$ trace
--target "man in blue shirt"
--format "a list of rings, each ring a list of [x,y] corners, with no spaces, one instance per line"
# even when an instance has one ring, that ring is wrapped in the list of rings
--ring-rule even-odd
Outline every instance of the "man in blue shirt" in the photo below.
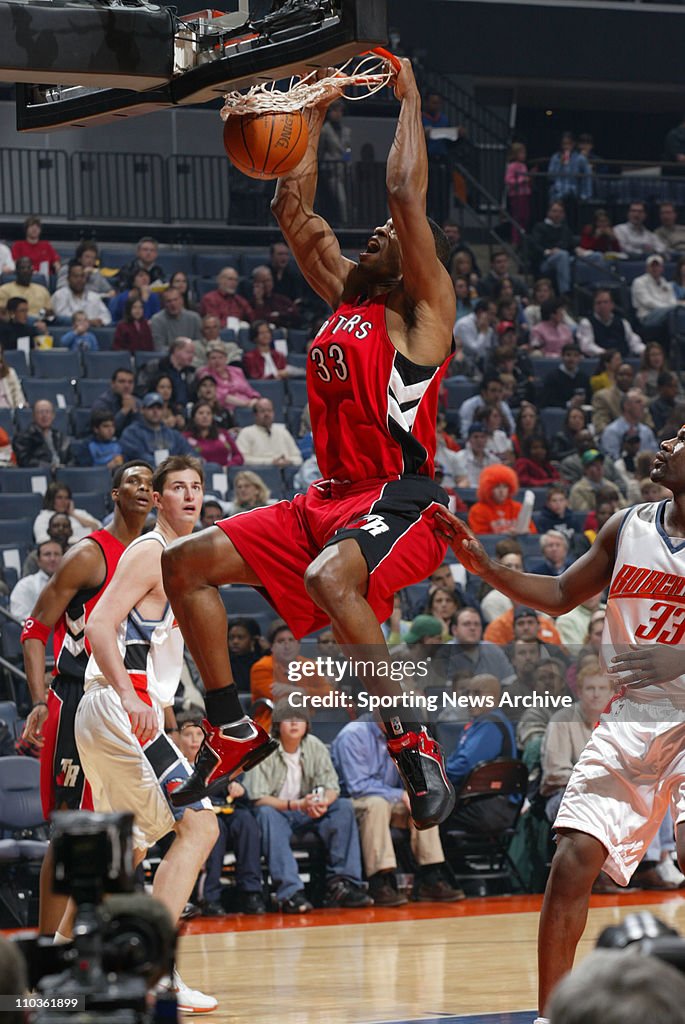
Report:
[[[359,829],[365,873],[369,880],[369,890],[377,906],[398,906],[407,902],[407,898],[398,892],[396,874],[397,863],[391,835],[391,826],[409,830],[411,849],[418,866],[414,896],[419,901],[451,902],[464,898],[464,892],[453,887],[449,879],[437,826],[421,831],[415,828],[409,814],[409,802],[394,764],[387,752],[384,734],[375,721],[357,721],[346,724],[332,744],[331,756],[346,795],[352,798]]]
[[[502,757],[516,758],[517,752],[514,729],[499,706],[502,691],[500,682],[495,676],[482,674],[474,676],[466,693],[470,701],[472,716],[462,732],[458,745],[447,761],[446,772],[457,793],[457,803],[447,822],[448,827],[454,827],[477,833],[505,827],[514,820],[517,805],[510,801],[509,797],[492,797],[460,804],[459,791],[473,769],[480,763]]]
[[[142,458],[156,466],[168,456],[182,454],[193,454],[191,447],[180,432],[163,424],[162,420],[164,401],[157,392],[150,392],[144,396],[141,409],[141,416],[123,431],[120,438],[120,442],[125,461],[135,458]]]

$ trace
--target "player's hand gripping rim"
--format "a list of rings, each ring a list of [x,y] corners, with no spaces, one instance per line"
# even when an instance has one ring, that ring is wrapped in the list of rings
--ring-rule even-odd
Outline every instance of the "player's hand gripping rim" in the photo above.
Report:
[[[623,686],[633,689],[639,689],[653,685],[662,685],[675,679],[684,674],[685,664],[685,645],[669,645],[657,643],[643,644],[632,643],[628,649],[612,658],[608,671],[616,688]]]
[[[446,540],[455,555],[468,571],[476,575],[482,575],[490,564],[490,560],[482,545],[467,525],[445,508],[441,507],[435,513],[434,524],[437,535]]]

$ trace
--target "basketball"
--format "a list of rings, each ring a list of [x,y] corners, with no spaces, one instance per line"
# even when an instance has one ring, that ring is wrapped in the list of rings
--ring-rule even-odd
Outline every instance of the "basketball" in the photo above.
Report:
[[[229,158],[236,168],[246,175],[260,179],[274,179],[287,173],[299,163],[305,154],[308,137],[307,126],[300,112],[234,115],[228,118],[224,127],[224,145]]]

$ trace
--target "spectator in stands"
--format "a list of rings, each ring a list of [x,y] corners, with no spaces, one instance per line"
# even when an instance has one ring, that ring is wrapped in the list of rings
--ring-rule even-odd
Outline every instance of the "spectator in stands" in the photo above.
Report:
[[[535,514],[536,525],[540,534],[543,535],[552,530],[561,534],[566,540],[569,547],[573,542],[576,531],[574,518],[568,507],[568,499],[565,487],[561,484],[553,484],[548,488],[544,508]]]
[[[32,281],[34,271],[31,259],[27,256],[16,259],[15,280],[0,286],[0,306],[7,306],[9,300],[15,297],[24,299],[28,305],[29,316],[37,320],[36,327],[41,330],[45,328],[45,317],[51,317],[53,312],[50,294],[45,286]]]
[[[679,257],[676,267],[673,284],[675,294],[678,301],[682,301],[685,300],[685,255]]]
[[[531,329],[530,344],[531,349],[546,357],[555,357],[560,355],[564,346],[573,343],[573,335],[571,330],[566,324],[563,317],[564,301],[558,298],[551,298],[541,304],[541,321]]]
[[[99,261],[97,244],[91,240],[82,240],[77,247],[74,258],[84,269],[86,274],[86,284],[87,290],[94,292],[102,298],[107,300],[115,296],[116,292],[112,286],[111,281],[98,270]],[[58,289],[67,285],[68,267],[61,266],[57,277],[56,288]]]
[[[233,483],[233,501],[228,504],[227,516],[275,503],[275,499],[271,498],[270,491],[262,479],[254,471],[244,470],[236,474]]]
[[[68,465],[72,460],[70,449],[70,439],[54,427],[55,414],[53,404],[48,400],[39,400],[33,404],[33,420],[28,429],[15,433],[12,444],[18,467],[42,467],[54,468],[61,465]]]
[[[470,527],[476,534],[503,533],[520,533],[537,532],[532,521],[525,522],[525,516],[519,521],[523,507],[520,502],[515,501],[512,496],[519,490],[519,482],[516,473],[510,467],[493,465],[486,468],[482,471],[478,487],[478,500],[469,511],[468,520]]]
[[[181,433],[162,424],[164,402],[160,395],[153,391],[144,396],[139,417],[124,429],[120,437],[121,446],[125,461],[135,458],[141,458],[153,465],[157,465],[170,455],[191,454],[192,449]]]
[[[463,450],[454,454],[451,470],[457,487],[478,487],[481,471],[484,467],[498,463],[500,460],[496,454],[486,451],[487,433],[482,423],[474,422],[468,428],[466,445]]]
[[[200,312],[203,317],[212,316],[218,319],[222,328],[229,326],[244,327],[255,319],[255,314],[247,299],[238,293],[239,277],[238,273],[233,267],[224,267],[216,277],[217,288],[206,293],[202,298],[200,304]],[[234,326],[230,321],[238,321]]]
[[[545,220],[534,225],[530,237],[534,254],[538,259],[540,272],[545,275],[555,274],[559,293],[566,296],[571,294],[574,241],[573,235],[565,220],[566,215],[563,203],[556,201],[550,203]]]
[[[268,322],[263,320],[256,320],[250,328],[250,339],[255,346],[253,350],[246,352],[242,362],[245,374],[248,379],[282,379],[305,376],[307,370],[288,364],[285,356],[274,347],[272,330]]]
[[[276,327],[298,327],[301,319],[300,315],[299,304],[291,301],[285,296],[274,291],[272,271],[267,265],[254,267],[251,276],[251,290],[248,296],[256,319],[266,321]]]
[[[219,836],[206,862],[201,905],[203,916],[218,917],[225,913],[221,900],[221,877],[225,853],[230,849],[235,853],[235,885],[238,892],[238,905],[240,912],[250,914],[264,914],[266,910],[262,894],[261,851],[261,836],[258,824],[251,812],[242,781],[234,780],[211,796],[219,827]],[[178,731],[177,744],[189,762],[193,765],[204,736],[202,725],[203,713],[200,708],[180,711],[177,717]]]
[[[230,618],[228,625],[228,643],[232,671],[239,693],[250,693],[250,673],[253,665],[260,660],[264,653],[262,645],[264,643],[259,626],[255,619],[248,617]],[[222,512],[217,518],[223,518]]]
[[[177,270],[170,277],[168,287],[178,290],[182,297],[183,306],[186,310],[199,311],[192,292],[187,274],[181,270]]]
[[[208,376],[214,380],[216,387],[216,401],[225,409],[230,410],[239,407],[249,407],[254,409],[260,395],[248,382],[243,371],[240,367],[227,364],[227,356],[224,342],[220,341],[210,341],[207,345],[207,365],[199,368],[196,372],[196,380],[200,381]]]
[[[537,574],[556,577],[561,575],[565,569],[569,567],[574,560],[569,554],[569,543],[566,535],[556,530],[550,530],[540,536],[540,546],[543,557],[541,561],[535,561],[531,563],[530,571]]]
[[[195,354],[194,344],[190,337],[177,336],[170,343],[168,352],[160,358],[156,365],[151,362],[144,367],[144,378],[147,391],[160,375],[166,375],[171,379],[173,387],[173,395],[172,402],[178,408],[185,408],[191,400],[195,375],[195,371],[192,365]]]
[[[451,630],[453,641],[444,651],[447,659],[446,672],[448,679],[453,679],[457,673],[468,671],[469,675],[491,674],[502,681],[513,674],[512,666],[502,649],[496,645],[483,640],[483,626],[481,618],[477,610],[471,607],[463,607],[456,612]]]
[[[21,385],[19,378],[15,370],[6,363],[4,356],[4,346],[0,344],[0,408],[16,409],[27,404]]]
[[[201,339],[201,321],[198,313],[184,308],[182,294],[176,289],[168,288],[163,295],[163,309],[151,318],[150,325],[153,341],[153,346],[156,351],[165,352],[169,350],[173,341],[179,337],[185,337],[195,341]]]
[[[8,321],[0,321],[0,340],[3,350],[17,350],[19,339],[25,339],[29,348],[34,348],[35,338],[38,333],[35,323],[29,323],[29,309],[28,304],[24,298],[15,296],[7,301]]]
[[[551,462],[549,456],[549,448],[545,437],[531,436],[524,439],[522,446],[522,454],[516,461],[514,467],[518,477],[520,486],[531,487],[542,487],[559,480],[559,471]]]
[[[520,458],[523,450],[522,446],[528,438],[539,437],[545,439],[545,432],[539,417],[537,409],[533,403],[527,401],[522,402],[516,418],[515,433],[511,436],[516,456]]]
[[[653,398],[658,394],[658,378],[664,372],[668,372],[669,368],[663,348],[658,342],[649,342],[643,353],[639,370],[635,378],[635,386],[642,390],[646,397]]]
[[[163,411],[162,422],[165,426],[182,431],[186,428],[185,413],[188,402],[183,403],[176,401],[174,391],[174,381],[168,373],[160,373],[153,379],[152,386],[148,389],[159,394],[163,401]]]
[[[184,432],[184,436],[194,451],[207,461],[223,466],[243,465],[243,458],[234,441],[229,431],[219,428],[215,422],[212,407],[208,402],[198,401],[193,407],[188,427]]]
[[[613,491],[621,507],[623,502],[618,488],[604,476],[604,455],[601,451],[591,448],[582,454],[583,476],[571,488],[569,496],[569,504],[571,509],[575,511],[592,511],[596,505],[597,496],[600,491]]]
[[[623,362],[620,352],[615,349],[607,349],[599,354],[595,370],[590,377],[590,385],[593,396],[598,391],[616,384],[616,375]]]
[[[615,462],[615,468],[622,476],[626,483],[625,493],[630,504],[641,501],[638,455],[639,457],[641,449],[641,441],[640,432],[634,428],[630,428],[623,435],[621,442],[620,456]],[[646,449],[643,454],[650,454],[653,459],[655,451],[650,452]]]
[[[279,740],[278,751],[244,776],[246,788],[255,805],[257,817],[262,833],[262,847],[276,890],[276,899],[282,912],[305,913],[313,908],[305,897],[295,858],[290,846],[290,838],[301,831],[315,831],[324,843],[327,855],[327,883],[326,906],[362,907],[373,903],[361,886],[361,862],[358,833],[352,801],[340,797],[340,785],[326,746],[309,732],[309,723],[305,712],[289,707],[285,701],[274,713],[274,734]]]
[[[673,202],[666,201],[659,204],[660,227],[656,229],[655,234],[665,247],[665,257],[677,257],[685,253],[685,225],[677,223],[677,211]]]
[[[581,233],[579,249],[579,255],[583,255],[588,252],[611,253],[617,253],[621,250],[608,214],[605,209],[598,209],[594,212],[592,223],[584,226]]]
[[[84,509],[75,508],[71,489],[68,485],[61,482],[49,482],[43,500],[42,510],[33,522],[33,531],[35,540],[39,544],[48,539],[48,525],[53,513],[58,512],[68,515],[72,531],[69,540],[70,545],[74,544],[95,530],[100,528],[101,524],[98,520]]]
[[[486,626],[493,620],[497,618],[513,607],[512,601],[502,593],[498,591],[482,580],[478,593],[481,617]],[[520,544],[515,539],[503,538],[495,544],[495,560],[499,563],[517,571],[523,571],[523,558]]]
[[[605,606],[600,607],[602,594],[598,593],[570,611],[558,616],[556,620],[556,626],[559,632],[563,643],[574,656],[578,655],[578,660],[581,646],[588,641],[590,628],[595,617],[598,613],[603,626],[605,615]],[[595,653],[599,652],[597,647]]]
[[[547,277],[540,277],[535,282],[533,286],[532,297],[532,302],[527,305],[524,310],[524,315],[526,322],[530,328],[541,322],[541,306],[543,302],[555,297],[555,291],[551,280]],[[568,311],[565,311],[565,321],[569,326],[573,326],[573,321],[568,315]]]
[[[541,408],[553,407],[570,409],[577,408],[590,401],[590,383],[588,375],[580,369],[581,351],[573,341],[563,344],[561,352],[561,361],[558,367],[544,377]],[[554,457],[558,458],[556,446],[553,442]],[[569,448],[569,438],[565,438],[564,443]],[[579,418],[577,418],[578,429],[582,429]],[[582,415],[582,426],[586,423]]]
[[[667,328],[669,336],[685,334],[685,307],[678,302],[673,284],[663,277],[664,267],[663,257],[657,254],[651,254],[646,261],[646,273],[634,279],[631,286],[631,299],[640,323],[647,328]]]
[[[643,394],[638,388],[632,388],[623,395],[621,406],[621,415],[605,427],[601,435],[600,444],[601,449],[615,460],[620,457],[623,439],[627,431],[634,430],[639,431],[640,441],[640,448],[656,451],[658,446],[654,433],[645,421],[648,416],[651,424],[651,417]]]
[[[53,540],[46,540],[38,545],[37,561],[38,565],[37,572],[21,578],[14,587],[10,595],[10,613],[23,623],[30,614],[37,601],[39,595],[48,581],[59,567],[63,554],[61,545]]]
[[[576,140],[573,132],[567,131],[562,134],[560,148],[551,158],[548,167],[548,173],[550,177],[549,196],[550,201],[588,199],[592,194],[592,169],[586,158],[576,147]]]
[[[66,285],[54,292],[52,304],[55,315],[62,323],[68,322],[76,311],[84,312],[91,327],[108,326],[111,322],[111,312],[97,293],[87,290],[86,286],[87,280],[85,269],[77,261],[73,260],[69,264]]]
[[[498,373],[489,372],[484,374],[480,385],[479,394],[463,402],[460,409],[461,436],[466,438],[470,426],[473,421],[475,412],[483,406],[498,408],[509,431],[513,432],[515,428],[515,423],[513,415],[507,403],[503,401],[503,386]]]
[[[92,405],[92,412],[105,411],[114,416],[115,427],[117,436],[121,435],[122,431],[133,423],[140,408],[140,400],[133,394],[135,380],[133,372],[123,368],[119,368],[112,374],[110,387],[99,396]]]
[[[470,314],[474,311],[474,307],[476,295],[475,291],[470,284],[468,278],[464,275],[458,275],[453,278],[453,283],[457,304],[457,308],[456,319],[457,321]]]
[[[212,341],[221,341],[221,324],[217,316],[207,315],[202,318],[202,339],[194,341],[195,353],[194,363],[198,366],[207,364],[207,346]],[[242,348],[235,341],[223,342],[228,364],[241,364],[244,353]]]
[[[609,423],[619,417],[621,413],[623,397],[633,386],[634,380],[634,369],[629,363],[622,363],[617,370],[614,384],[595,392],[592,401],[593,410],[592,417],[592,422],[595,432],[599,435]]]
[[[123,458],[121,446],[115,435],[116,428],[113,414],[103,409],[94,409],[91,413],[91,436],[78,445],[78,449],[75,453],[79,465],[106,466],[112,471],[123,463]]]
[[[24,220],[25,239],[12,243],[12,256],[16,265],[24,256],[30,259],[34,272],[42,274],[47,280],[51,273],[57,274],[60,269],[60,258],[58,254],[50,243],[41,238],[42,225],[39,216],[31,215]]]
[[[462,606],[462,602],[454,587],[447,588],[434,585],[430,588],[425,608],[425,613],[441,622],[443,629],[442,637],[445,641],[449,639],[451,624],[457,612]]]
[[[3,242],[0,242],[0,274],[12,274],[15,270],[15,263],[12,257],[10,248]]]
[[[125,311],[127,302],[135,296],[143,300],[145,318],[149,321],[161,308],[160,292],[152,290],[150,286],[151,282],[150,273],[142,267],[135,272],[131,286],[118,294],[110,301],[110,307],[113,322],[118,322],[122,317]]]
[[[117,277],[117,283],[120,290],[132,287],[137,270],[144,269],[149,274],[150,283],[165,282],[165,274],[163,268],[157,263],[159,247],[157,242],[153,237],[145,236],[138,241],[135,258],[121,268]]]
[[[530,172],[527,165],[527,153],[525,143],[515,142],[510,147],[509,157],[505,172],[504,180],[510,215],[526,234],[530,222],[532,185]],[[517,227],[512,226],[512,244],[518,246],[522,240],[522,236]]]
[[[450,258],[448,269],[453,280],[458,276],[465,276],[477,295],[480,285],[480,272],[475,269],[477,265],[473,254],[470,249],[460,246]]]
[[[586,431],[586,414],[583,409],[578,406],[571,405],[567,411],[562,429],[556,433],[551,443],[551,451],[553,459],[560,461],[576,453],[577,439],[579,434]],[[551,404],[543,400],[543,406]]]
[[[482,362],[484,356],[494,348],[497,343],[497,336],[494,326],[496,319],[496,308],[494,303],[485,299],[481,299],[476,302],[472,312],[458,319],[455,323],[453,332],[455,343],[462,348],[466,357],[478,363]],[[454,360],[450,367],[451,376],[460,372],[467,376],[472,376],[472,372],[455,368]]]
[[[270,260],[270,266],[274,283],[274,292],[285,296],[292,302],[297,304],[302,298],[302,280],[292,260],[290,250],[286,243],[281,241],[272,243],[269,250]]]
[[[282,467],[287,465],[298,466],[302,464],[302,456],[294,439],[284,424],[274,423],[274,407],[270,399],[261,398],[254,404],[254,413],[255,421],[253,425],[243,428],[238,435],[237,442],[238,447],[243,456],[246,465],[264,465],[268,464]]]
[[[644,343],[631,326],[628,320],[620,316],[616,311],[612,295],[609,290],[600,288],[595,293],[593,299],[593,311],[591,315],[580,320],[576,337],[581,350],[588,357],[594,357],[609,349],[617,350],[624,359],[632,355],[641,355],[645,350]]]
[[[346,795],[352,799],[359,831],[364,869],[369,882],[369,893],[376,905],[392,907],[406,904],[407,898],[398,892],[396,872],[397,864],[390,828],[408,829],[412,855],[418,867],[414,897],[418,901],[453,902],[464,898],[464,893],[452,885],[447,871],[438,826],[418,832],[410,818],[407,799],[396,768],[387,752],[383,731],[375,721],[355,721],[346,724],[336,737],[331,747],[331,756]]]
[[[63,553],[67,551],[72,534],[71,522],[68,514],[56,512],[49,517],[47,529],[47,540],[55,541],[59,544]],[[39,567],[38,558],[38,549],[34,548],[27,555],[22,566],[21,576],[27,576],[38,571]]]
[[[71,319],[72,329],[63,335],[61,341],[61,346],[72,351],[98,351],[99,347],[98,340],[95,334],[89,329],[90,325],[86,312],[82,311],[77,311],[72,314]]]
[[[469,255],[471,259],[471,268],[480,278],[480,272],[474,252],[462,239],[462,234],[460,225],[451,219],[447,219],[442,222],[442,228],[446,235],[451,248],[447,262],[451,274],[454,257],[459,253],[465,253]]]
[[[216,522],[225,517],[224,504],[217,498],[209,495],[203,503],[200,518],[196,528],[200,529],[204,529],[216,524]]]
[[[222,406],[217,402],[217,388],[216,383],[213,377],[207,375],[198,379],[196,374],[195,383],[195,391],[196,401],[203,401],[208,403],[212,409],[214,419],[218,427],[229,430],[233,428],[234,424],[232,415]]]
[[[475,421],[480,422],[486,433],[486,451],[490,454],[496,456],[498,461],[513,465],[513,445],[504,427],[504,419],[500,410],[497,406],[480,406],[475,412]]]
[[[661,254],[666,252],[667,246],[657,235],[645,227],[646,213],[645,204],[641,201],[634,201],[629,204],[626,222],[616,225],[615,234],[620,246],[621,252],[633,259],[639,259],[654,253]]]
[[[658,394],[649,404],[649,410],[654,423],[655,431],[658,435],[674,413],[679,392],[679,382],[676,374],[666,371],[660,373],[657,378]]]
[[[490,622],[485,631],[484,637],[487,642],[502,646],[515,645],[506,651],[517,673],[517,677],[521,678],[520,666],[515,663],[515,655],[519,642],[529,643],[533,641],[543,644],[560,645],[561,641],[553,620],[526,606],[516,605],[509,609],[500,616]],[[532,661],[537,665],[538,656]],[[531,659],[527,657],[526,664],[530,663]]]
[[[123,317],[116,327],[112,346],[114,350],[125,350],[130,352],[143,351],[153,351],[154,347],[150,325],[146,318],[144,302],[141,298],[130,292],[125,304]]]
[[[489,272],[482,279],[481,284],[482,292],[487,296],[495,299],[500,297],[499,292],[503,281],[507,280],[511,282],[514,294],[524,299],[528,297],[528,290],[524,280],[511,273],[511,262],[507,251],[501,250],[493,250],[491,257]]]

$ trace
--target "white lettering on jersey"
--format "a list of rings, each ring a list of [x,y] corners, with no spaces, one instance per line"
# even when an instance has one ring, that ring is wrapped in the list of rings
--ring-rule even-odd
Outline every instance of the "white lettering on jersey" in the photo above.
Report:
[[[370,533],[371,536],[376,536],[388,531],[389,527],[385,522],[382,516],[377,514],[370,514],[365,517],[366,521],[360,528]]]
[[[61,761],[61,765],[64,776],[63,786],[66,788],[70,788],[76,786],[80,768],[79,764],[73,764],[72,759],[63,758]]]

